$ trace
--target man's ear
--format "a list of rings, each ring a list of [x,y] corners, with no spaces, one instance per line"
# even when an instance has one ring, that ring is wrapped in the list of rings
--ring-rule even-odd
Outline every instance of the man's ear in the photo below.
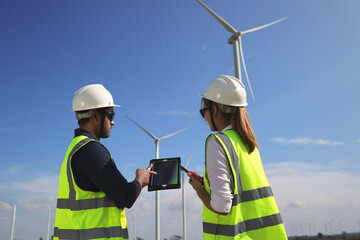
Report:
[[[216,106],[212,106],[213,116],[216,117],[218,115],[219,111],[218,107]]]
[[[98,115],[98,113],[95,109],[92,113],[90,118],[92,119],[90,120],[97,121]]]

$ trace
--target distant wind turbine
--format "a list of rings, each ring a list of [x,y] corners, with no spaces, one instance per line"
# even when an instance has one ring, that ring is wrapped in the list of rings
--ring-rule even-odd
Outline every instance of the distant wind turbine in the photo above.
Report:
[[[182,200],[183,218],[183,240],[185,240],[187,239],[186,234],[186,209],[185,192],[185,184],[184,186],[185,180],[184,173],[182,170]],[[188,165],[192,157],[193,153],[192,153],[189,158],[187,162],[184,167],[187,168]]]
[[[51,209],[48,203],[47,202],[48,214],[47,229],[47,236],[46,234],[47,238],[45,239],[49,240],[50,238],[50,223],[51,213]]]
[[[15,219],[16,215],[16,205],[8,201],[1,199],[0,200],[1,201],[2,201],[8,204],[8,205],[13,207],[13,215],[12,219],[11,232],[10,240],[13,240],[14,232]]]
[[[323,227],[324,225],[326,235],[330,234],[328,232],[328,223],[323,223]]]
[[[333,226],[332,225],[333,219],[331,219],[328,223],[330,227],[330,231],[329,229],[330,232],[329,233],[330,235],[333,234]]]
[[[340,219],[337,223],[339,227],[339,233],[343,232],[342,231],[342,220]]]
[[[309,222],[307,223],[309,232],[309,236],[311,236],[311,230],[312,222]]]
[[[173,133],[160,138],[158,138],[154,135],[148,131],[129,117],[127,117],[127,118],[140,128],[152,138],[155,140],[155,147],[156,145],[155,152],[155,158],[158,159],[159,157],[159,142],[164,139],[168,138],[177,134],[190,128],[191,127],[188,127],[179,131]],[[160,240],[160,218],[159,195],[159,191],[156,191],[156,240]]]
[[[133,240],[136,240],[137,239],[136,234],[136,215],[135,211],[130,211],[126,213],[127,216],[128,225],[130,221],[134,220],[132,224],[134,225]],[[132,215],[134,217],[130,218],[132,217],[128,218],[128,216],[131,216]]]
[[[234,28],[222,18],[218,15],[201,1],[197,0],[222,26],[231,33],[234,34],[228,39],[228,43],[233,45],[234,58],[235,70],[235,75],[241,82],[242,80],[241,75],[241,71],[239,55],[239,49],[240,47],[240,51],[241,59],[247,81],[253,100],[255,100],[255,99],[247,73],[242,47],[241,36],[267,27],[284,20],[288,18],[286,17],[278,20],[265,25],[243,31],[238,31]]]

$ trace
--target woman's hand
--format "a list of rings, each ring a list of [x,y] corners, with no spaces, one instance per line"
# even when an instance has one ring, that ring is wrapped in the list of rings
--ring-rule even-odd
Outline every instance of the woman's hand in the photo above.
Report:
[[[205,191],[204,186],[204,185],[195,178],[192,173],[188,172],[190,173],[187,174],[190,179],[189,180],[189,184],[193,187],[200,199],[206,207],[215,213],[219,214],[220,215],[226,215],[229,213],[219,212],[218,212],[212,208],[210,201],[211,201],[211,196]]]
[[[203,189],[203,184],[194,177],[192,173],[188,172],[187,176],[191,179],[189,179],[189,184],[193,187],[196,192],[197,192]]]

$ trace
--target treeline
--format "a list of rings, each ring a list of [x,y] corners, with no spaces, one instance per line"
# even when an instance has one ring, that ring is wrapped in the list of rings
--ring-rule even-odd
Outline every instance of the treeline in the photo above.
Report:
[[[321,233],[318,233],[317,236],[303,236],[289,237],[289,240],[312,240],[316,239],[327,240],[345,240],[343,239],[350,240],[360,240],[360,233],[354,233],[348,234],[345,232],[341,233],[343,234],[333,235],[325,235]]]

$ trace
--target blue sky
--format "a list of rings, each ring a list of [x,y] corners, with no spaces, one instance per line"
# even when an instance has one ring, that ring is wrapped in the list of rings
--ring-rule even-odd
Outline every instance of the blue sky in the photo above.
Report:
[[[123,106],[118,109],[111,137],[102,141],[110,150],[119,169],[130,182],[137,167],[145,168],[155,154],[155,145],[151,139],[125,117],[129,116],[158,137],[166,135],[189,126],[189,130],[160,142],[160,157],[180,156],[184,163],[194,153],[188,168],[202,173],[204,158],[204,142],[210,130],[198,113],[201,95],[211,80],[222,74],[234,75],[232,46],[226,43],[231,35],[194,0],[127,1],[123,0],[95,1],[45,1],[3,0],[0,4],[0,79],[1,83],[0,94],[1,109],[0,116],[0,199],[17,204],[15,239],[38,239],[46,236],[47,202],[51,207],[53,225],[59,172],[65,152],[77,126],[71,107],[73,93],[85,84],[101,83],[110,90],[117,104]],[[247,68],[256,100],[248,99],[248,110],[259,144],[265,170],[272,186],[289,235],[323,232],[360,231],[360,180],[359,171],[360,143],[359,124],[360,54],[359,1],[318,0],[310,1],[258,0],[203,1],[239,31],[262,25],[284,17],[288,19],[271,27],[246,35],[242,39]],[[155,235],[154,193],[144,192],[129,212],[130,234],[133,234],[135,214],[137,236],[152,240]],[[181,190],[161,191],[161,238],[182,234],[181,215]],[[201,239],[201,204],[186,182],[188,218],[188,231],[194,239]],[[0,239],[10,238],[11,212],[7,204],[0,201]]]

